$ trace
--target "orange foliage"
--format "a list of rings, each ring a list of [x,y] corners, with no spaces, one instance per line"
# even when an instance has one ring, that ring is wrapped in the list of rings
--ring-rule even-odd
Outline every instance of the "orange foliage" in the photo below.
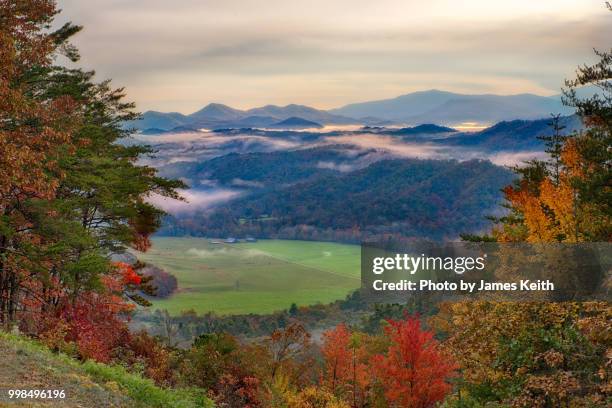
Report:
[[[578,208],[577,194],[572,184],[572,179],[582,177],[583,172],[580,166],[582,161],[574,140],[570,139],[566,143],[560,157],[564,165],[559,175],[558,183],[554,182],[550,175],[546,177],[534,188],[530,188],[527,181],[523,181],[518,188],[509,186],[504,189],[504,195],[514,209],[522,215],[524,224],[527,230],[524,236],[520,229],[514,229],[505,224],[502,229],[497,228],[494,232],[497,239],[501,241],[553,242],[558,241],[575,242],[584,240],[579,230],[581,220],[577,219],[579,212],[585,213],[589,208]]]
[[[65,95],[50,96],[38,99],[34,96],[38,80],[36,74],[52,64],[58,45],[53,35],[45,28],[56,11],[55,1],[47,0],[17,1],[0,0],[0,124],[0,208],[2,212],[2,223],[0,237],[0,272],[4,277],[0,282],[0,321],[10,321],[14,319],[20,294],[19,289],[24,274],[33,275],[34,270],[25,271],[27,264],[33,262],[18,248],[31,246],[40,247],[40,238],[32,230],[33,224],[29,214],[23,210],[24,202],[30,199],[52,199],[63,175],[57,164],[62,154],[72,151],[71,137],[81,121],[80,106],[76,101]],[[17,248],[11,252],[6,248]]]
[[[577,143],[575,139],[568,139],[561,153],[561,159],[564,164],[566,168],[566,173],[570,176],[579,178],[584,177],[584,173],[581,166],[583,161],[578,149]]]
[[[529,242],[548,242],[553,240],[557,233],[548,215],[546,214],[538,197],[533,195],[525,186],[517,190],[510,186],[504,189],[505,196],[512,204],[514,208],[518,209],[524,215],[524,222],[528,229],[528,235],[526,239]],[[507,237],[501,237],[500,241],[512,241]]]
[[[555,186],[550,179],[545,179],[541,184],[540,188],[541,192],[540,195],[542,203],[550,209],[554,213],[554,217],[557,222],[554,226],[554,229],[557,234],[562,234],[566,237],[566,241],[572,242],[576,241],[575,236],[576,221],[575,208],[574,191],[570,184],[567,175],[561,174],[559,185]]]
[[[123,279],[123,283],[126,285],[138,285],[141,283],[142,279],[140,275],[138,275],[130,265],[122,262],[114,263],[120,271],[122,275]]]
[[[325,360],[325,365],[321,380],[322,384],[332,392],[338,395],[345,395],[347,399],[352,401],[354,407],[363,406],[365,399],[368,386],[370,382],[370,378],[366,362],[367,356],[364,347],[359,345],[353,340],[350,332],[344,324],[340,324],[335,329],[325,332],[323,336],[324,342],[322,349],[322,353]]]
[[[455,376],[458,367],[451,357],[433,337],[433,332],[422,329],[419,317],[408,317],[399,321],[389,320],[385,330],[386,338],[384,343],[376,344],[371,342],[372,338],[364,337],[350,331],[342,324],[323,334],[324,343],[322,349],[324,360],[324,368],[321,378],[323,387],[350,404],[354,408],[369,406],[374,401],[386,400],[386,406],[408,408],[426,408],[434,406],[445,398],[452,388],[449,380]]]
[[[406,408],[422,408],[433,407],[437,403],[443,400],[452,388],[448,381],[455,375],[455,371],[458,367],[433,337],[433,332],[422,330],[419,318],[410,317],[405,320],[399,321],[389,320],[385,331],[392,343],[386,355],[378,355],[373,358],[373,366],[376,376],[384,389],[385,397],[391,406]]]
[[[49,34],[41,34],[40,29],[48,17],[55,13],[55,2],[50,0],[35,0],[28,2],[20,2],[0,0],[0,64],[2,68],[0,76],[0,110],[3,119],[12,125],[0,128],[0,168],[3,174],[0,180],[0,196],[2,200],[21,199],[28,197],[52,198],[61,176],[57,171],[56,161],[63,147],[69,144],[72,132],[78,123],[78,105],[68,96],[60,96],[52,100],[33,102],[29,93],[31,84],[23,80],[23,76],[34,66],[46,67],[51,64],[56,47],[53,36]],[[4,202],[0,201],[0,206],[5,207]]]

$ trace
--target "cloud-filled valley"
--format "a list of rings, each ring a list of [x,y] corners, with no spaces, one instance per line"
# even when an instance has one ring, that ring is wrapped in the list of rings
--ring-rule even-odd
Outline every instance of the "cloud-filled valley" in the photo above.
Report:
[[[189,217],[215,213],[233,201],[245,203],[251,198],[257,199],[281,191],[290,191],[296,184],[321,183],[334,179],[350,184],[352,176],[368,170],[376,163],[397,160],[424,160],[465,162],[476,160],[485,160],[499,166],[512,166],[533,158],[542,158],[542,143],[535,137],[547,132],[547,121],[518,121],[504,122],[478,132],[467,133],[457,132],[447,128],[428,125],[413,128],[341,126],[332,126],[314,130],[270,129],[226,129],[214,131],[190,131],[155,135],[135,134],[128,143],[150,144],[157,153],[145,159],[144,163],[158,168],[162,176],[181,179],[191,188],[182,192],[185,202],[154,196],[149,199],[174,216]],[[564,119],[572,125],[572,119]]]
[[[468,132],[431,124],[417,126],[334,124],[313,128],[293,129],[292,123],[310,123],[291,119],[287,128],[237,127],[136,133],[124,143],[149,144],[156,153],[144,159],[143,163],[156,167],[162,176],[183,180],[190,188],[181,193],[186,200],[180,201],[154,196],[148,198],[169,214],[160,233],[166,235],[188,235],[214,237],[244,237],[307,239],[355,242],[377,236],[391,234],[438,239],[456,239],[460,233],[484,231],[489,224],[486,215],[500,215],[501,189],[515,178],[508,168],[534,158],[543,158],[544,145],[539,137],[550,134],[550,119],[503,121],[480,130]],[[583,125],[574,115],[560,118],[566,132],[578,131]],[[240,115],[227,106],[209,106],[203,111],[225,116]],[[315,115],[325,115],[304,107],[288,107]],[[286,108],[266,107],[267,112],[277,112]]]

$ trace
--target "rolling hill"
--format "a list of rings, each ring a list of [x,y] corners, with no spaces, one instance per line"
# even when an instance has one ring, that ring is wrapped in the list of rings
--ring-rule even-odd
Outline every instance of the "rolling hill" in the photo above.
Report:
[[[466,160],[473,158],[490,159],[499,164],[512,164],[543,151],[543,143],[536,137],[551,134],[550,119],[502,121],[480,132],[458,132],[453,128],[430,124],[402,128],[384,127],[366,127],[356,130],[335,130],[327,132],[301,132],[292,130],[250,129],[221,130],[205,134],[191,142],[172,142],[153,145],[160,156],[167,155],[166,163],[158,167],[163,176],[185,179],[201,197],[213,196],[217,190],[232,195],[221,204],[207,205],[169,217],[162,231],[166,235],[223,236],[328,240],[354,242],[371,235],[388,233],[436,239],[455,238],[461,233],[482,231],[489,224],[485,218],[501,200],[500,189],[511,182],[513,176],[509,171],[486,160]],[[581,122],[577,116],[561,117],[566,134],[581,129]],[[430,157],[426,161],[415,157]]]
[[[238,186],[259,189],[292,184],[300,181],[329,176],[338,173],[339,169],[350,169],[365,165],[372,151],[357,151],[348,146],[336,145],[294,150],[283,150],[271,152],[252,152],[240,154],[235,152],[200,162],[182,162],[169,164],[160,169],[162,175],[192,180],[192,187],[199,187],[212,184],[224,187]]]
[[[441,144],[473,148],[477,148],[488,151],[509,151],[532,150],[543,150],[543,144],[537,137],[551,134],[550,119],[541,119],[537,120],[517,120],[500,122],[488,128],[478,132],[472,133],[463,133],[449,138],[436,140]],[[560,118],[560,124],[566,128],[561,132],[566,135],[579,130],[583,127],[579,118],[575,115]]]
[[[430,124],[424,124],[413,127],[408,127],[397,129],[393,129],[384,132],[390,134],[404,136],[429,136],[431,137],[438,136],[441,134],[449,134],[457,132],[457,130],[452,128]]]
[[[338,171],[317,173],[289,184],[279,184],[276,173],[262,174],[258,181],[263,188],[227,203],[211,212],[190,214],[168,220],[163,232],[170,235],[221,236],[252,236],[274,238],[350,241],[354,242],[375,234],[395,233],[410,237],[425,237],[435,239],[456,237],[462,232],[476,232],[489,224],[483,216],[501,201],[500,188],[512,181],[514,175],[508,170],[494,165],[487,161],[475,160],[461,162],[450,160],[397,159],[377,161],[363,168],[346,173]],[[233,175],[243,177],[252,173],[253,166],[250,171],[243,167],[244,173]],[[252,159],[266,160],[272,156],[262,155]],[[274,167],[259,162],[258,168]],[[236,156],[234,162],[240,162]]]
[[[274,124],[270,126],[276,128],[293,128],[297,129],[318,128],[322,128],[324,125],[298,117],[291,117],[284,120]]]

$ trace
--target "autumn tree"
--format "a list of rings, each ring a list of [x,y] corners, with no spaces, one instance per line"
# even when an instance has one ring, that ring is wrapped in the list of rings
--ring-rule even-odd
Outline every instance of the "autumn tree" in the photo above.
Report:
[[[386,354],[374,356],[373,367],[377,380],[382,387],[389,406],[409,408],[426,408],[433,407],[445,398],[452,388],[450,381],[455,375],[456,365],[450,356],[442,348],[440,344],[433,336],[433,332],[422,329],[420,320],[416,317],[408,317],[404,320],[389,320],[385,332],[392,342]]]
[[[519,407],[607,406],[605,401],[610,398],[610,387],[609,356],[612,337],[612,310],[606,302],[564,303],[534,302],[508,302],[467,301],[443,304],[440,313],[432,319],[432,324],[441,332],[449,336],[444,343],[460,364],[462,372],[459,394],[449,402],[450,406],[480,406],[490,401]]]
[[[232,336],[224,333],[215,333],[211,334],[204,334],[196,338],[192,347],[182,354],[179,366],[180,380],[186,386],[197,386],[209,390],[215,400],[222,406],[260,407],[260,387],[261,380],[255,376],[247,356],[248,350],[240,346],[239,342]]]
[[[609,372],[611,309],[609,303],[577,302],[549,303],[541,302],[489,302],[473,301],[444,305],[436,319],[436,327],[448,335],[445,344],[454,354],[462,369],[463,382],[459,394],[449,402],[449,406],[479,406],[490,403],[521,407],[608,406],[610,401]],[[570,294],[589,293],[598,286],[606,270],[597,266],[591,271],[571,266],[573,260],[595,258],[587,251],[581,253],[581,245],[548,245],[554,243],[610,242],[612,228],[610,216],[612,144],[612,51],[596,51],[599,62],[578,67],[575,79],[566,81],[563,100],[566,105],[574,107],[584,126],[584,130],[563,136],[559,119],[553,118],[551,136],[543,138],[549,160],[533,160],[515,168],[519,180],[503,189],[509,213],[497,220],[491,237],[465,237],[470,240],[483,241],[543,243],[529,248],[549,248],[529,258],[519,246],[502,245],[503,266],[508,270],[520,269],[522,261],[529,263],[531,269],[555,273],[555,295],[571,290]],[[594,96],[580,97],[583,86],[595,91]]]
[[[584,130],[568,136],[562,136],[559,118],[553,118],[551,136],[543,138],[550,161],[532,161],[515,169],[520,178],[515,184],[503,190],[512,212],[500,221],[493,234],[499,241],[560,242],[610,241],[612,232],[610,204],[612,200],[612,183],[610,163],[612,159],[612,64],[612,51],[595,51],[599,61],[592,65],[578,66],[575,79],[566,81],[566,87],[563,92],[563,102],[568,106],[573,107],[585,126]],[[579,91],[586,86],[596,90],[592,97],[581,97]]]
[[[323,345],[321,351],[324,358],[324,367],[321,379],[322,385],[334,394],[342,397],[354,407],[363,407],[367,402],[368,387],[371,379],[368,367],[369,356],[358,333],[351,333],[343,323],[332,330],[325,332],[323,336]]]
[[[310,347],[310,333],[306,330],[304,326],[298,323],[292,323],[285,328],[274,330],[270,336],[265,342],[265,348],[269,356],[269,375],[272,380],[281,372],[286,375],[294,376],[298,378],[302,376],[304,372],[299,368],[308,362],[302,359]]]
[[[5,323],[13,320],[18,309],[22,281],[37,272],[30,269],[29,253],[43,243],[40,236],[32,231],[32,222],[28,202],[32,200],[48,200],[53,198],[62,176],[58,163],[62,155],[71,150],[72,144],[71,136],[81,123],[80,104],[68,95],[61,94],[40,96],[35,93],[36,84],[50,72],[55,55],[71,50],[65,41],[66,27],[54,32],[48,31],[55,12],[55,3],[49,0],[21,1],[1,0],[0,5],[0,172],[0,264],[0,321]]]
[[[82,29],[70,22],[53,31],[52,23],[57,11],[55,0],[0,0],[0,187],[0,322],[11,324],[17,321],[26,332],[54,337],[47,329],[66,327],[65,340],[77,342],[83,356],[106,360],[117,339],[99,345],[95,342],[126,332],[125,319],[134,302],[144,303],[137,290],[146,281],[129,266],[111,264],[110,254],[130,247],[144,250],[150,245],[148,239],[160,224],[163,212],[147,202],[147,197],[153,193],[178,198],[176,190],[183,183],[158,177],[154,169],[138,164],[139,158],[152,152],[147,148],[120,143],[129,133],[122,123],[137,117],[132,103],[124,102],[124,90],[112,88],[109,81],[95,82],[93,72],[67,68],[59,63],[64,58],[76,63],[80,55],[68,40]]]

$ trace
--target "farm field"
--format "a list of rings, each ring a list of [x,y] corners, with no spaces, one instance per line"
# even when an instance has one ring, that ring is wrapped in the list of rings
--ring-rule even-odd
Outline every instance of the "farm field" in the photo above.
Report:
[[[191,309],[201,313],[212,311],[220,314],[267,313],[288,308],[293,303],[300,305],[331,302],[345,297],[350,291],[360,286],[360,246],[325,242],[277,240],[262,240],[254,243],[214,244],[203,238],[159,237],[153,239],[153,247],[146,253],[136,253],[140,260],[160,267],[177,276],[179,290],[169,298],[154,301],[152,308],[167,309],[172,315]]]

